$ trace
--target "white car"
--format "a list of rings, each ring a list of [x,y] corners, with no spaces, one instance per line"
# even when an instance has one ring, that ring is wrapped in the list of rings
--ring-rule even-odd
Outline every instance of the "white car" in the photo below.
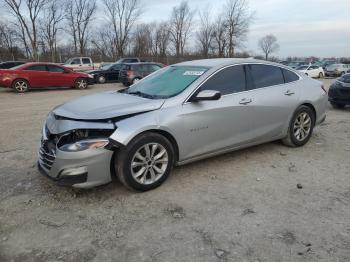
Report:
[[[323,78],[325,74],[323,68],[321,66],[311,65],[304,65],[297,68],[295,69],[305,74],[310,77],[315,78]]]

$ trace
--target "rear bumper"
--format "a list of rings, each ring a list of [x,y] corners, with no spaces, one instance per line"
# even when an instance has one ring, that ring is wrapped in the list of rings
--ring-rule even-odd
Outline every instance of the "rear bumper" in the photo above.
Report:
[[[346,99],[335,97],[329,97],[328,100],[331,103],[346,105],[350,105],[350,99]]]

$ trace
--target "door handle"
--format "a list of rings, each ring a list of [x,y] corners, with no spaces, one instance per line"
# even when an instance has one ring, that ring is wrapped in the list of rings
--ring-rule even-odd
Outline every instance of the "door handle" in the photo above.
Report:
[[[288,90],[289,91],[286,91],[285,95],[290,96],[296,94],[292,91]]]
[[[239,103],[239,104],[246,105],[252,102],[252,99],[247,99],[246,98],[242,99]]]

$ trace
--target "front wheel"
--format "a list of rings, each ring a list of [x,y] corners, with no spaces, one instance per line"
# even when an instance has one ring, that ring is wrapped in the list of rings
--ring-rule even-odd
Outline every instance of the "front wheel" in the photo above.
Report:
[[[310,107],[306,106],[300,106],[294,114],[289,125],[287,137],[281,141],[286,145],[292,147],[299,147],[305,145],[309,140],[312,134],[315,123],[315,117],[314,113]]]
[[[19,80],[15,80],[12,85],[13,89],[18,93],[23,93],[28,91],[29,89],[29,85],[28,81],[21,79],[17,79]]]
[[[319,78],[324,78],[324,76],[322,72],[319,73]]]
[[[77,79],[75,83],[75,87],[78,89],[86,89],[88,85],[88,84],[87,80],[83,78],[78,78],[80,79]]]
[[[102,75],[98,77],[97,80],[99,84],[104,84],[106,82],[106,78]]]
[[[174,165],[174,150],[172,144],[162,135],[154,133],[145,133],[136,137],[124,148],[120,149],[115,158],[114,163],[116,172],[119,179],[126,187],[138,191],[146,191],[151,190],[161,185],[168,177]]]

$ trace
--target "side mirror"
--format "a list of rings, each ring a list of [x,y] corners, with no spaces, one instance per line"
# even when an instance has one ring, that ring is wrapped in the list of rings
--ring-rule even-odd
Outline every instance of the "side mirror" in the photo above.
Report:
[[[219,100],[221,97],[221,93],[219,91],[211,90],[204,90],[202,91],[201,91],[196,95],[192,97],[190,101],[193,102],[206,101],[210,101]]]

